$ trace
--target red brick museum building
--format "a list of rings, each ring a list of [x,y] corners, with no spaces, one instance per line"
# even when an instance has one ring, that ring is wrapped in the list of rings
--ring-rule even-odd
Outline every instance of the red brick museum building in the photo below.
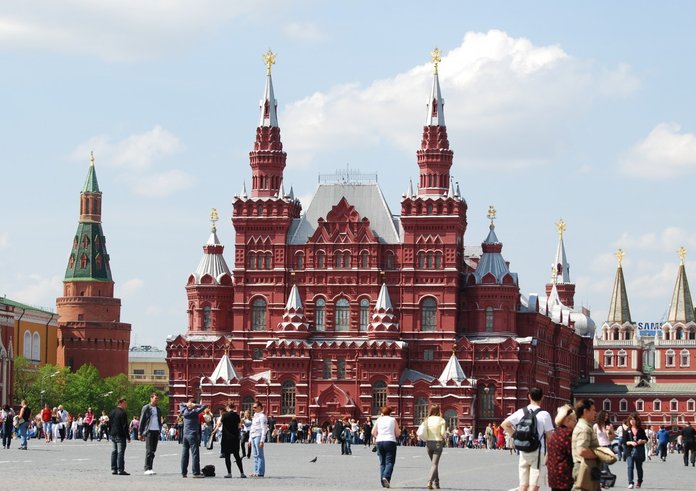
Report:
[[[190,396],[216,408],[230,398],[245,410],[258,397],[280,424],[292,418],[320,423],[345,414],[362,419],[374,415],[382,404],[390,404],[403,425],[411,426],[425,415],[430,403],[440,404],[450,425],[472,424],[476,430],[491,422],[499,422],[525,401],[529,387],[538,386],[544,390],[548,409],[570,400],[574,386],[587,380],[592,369],[594,325],[586,310],[574,308],[575,285],[571,282],[563,238],[565,223],[558,223],[559,239],[552,277],[543,296],[521,294],[516,273],[511,271],[495,228],[495,208],[489,208],[490,232],[465,244],[468,206],[451,171],[454,153],[449,144],[437,68],[437,55],[426,120],[416,158],[420,176],[416,187],[407,181],[397,214],[393,214],[374,176],[347,172],[322,177],[306,211],[282,176],[286,164],[271,77],[272,55],[267,57],[266,83],[254,145],[250,154],[251,188],[233,197],[232,220],[236,238],[228,263],[216,232],[217,212],[212,213],[213,226],[198,267],[187,279],[188,331],[167,339],[167,360],[170,372],[170,413]]]

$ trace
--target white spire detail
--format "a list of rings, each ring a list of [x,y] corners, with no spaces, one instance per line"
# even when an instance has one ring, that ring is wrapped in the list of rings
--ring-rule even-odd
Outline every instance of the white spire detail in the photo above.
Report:
[[[445,126],[444,111],[444,99],[442,98],[439,81],[439,77],[437,71],[434,74],[432,89],[430,98],[427,105],[428,110],[426,118],[426,126]]]
[[[291,201],[294,201],[295,198],[294,193],[293,187],[291,186],[289,194],[289,196],[288,196]]]
[[[399,326],[393,311],[393,307],[391,301],[386,284],[387,283],[383,283],[378,296],[373,312],[368,334],[371,338],[380,337],[387,337],[399,331]]]
[[[375,307],[375,311],[381,310],[385,311],[394,309],[393,308],[387,288],[386,283],[383,283],[379,293]]]
[[[467,378],[457,358],[455,353],[453,352],[449,360],[442,373],[438,379],[442,385],[446,385],[450,380],[454,381],[459,385],[467,379]]]
[[[454,181],[452,177],[450,177],[450,183],[447,195],[448,198],[455,198],[457,195],[457,191],[456,193]]]
[[[412,179],[410,177],[409,179],[409,184],[406,195],[407,198],[412,199],[414,195]]]
[[[245,181],[243,181],[243,185],[242,189],[240,193],[240,197],[244,199],[247,199],[247,192],[246,188]]]
[[[281,179],[280,189],[279,189],[277,197],[281,199],[285,199],[286,195],[284,185],[284,180]]]
[[[296,284],[294,284],[289,295],[285,308],[286,311],[294,311],[296,312],[304,308],[299,293],[299,291]]]
[[[262,127],[278,127],[277,112],[277,102],[274,97],[273,85],[270,70],[267,75],[263,98],[260,102],[260,112],[261,110],[259,126]]]
[[[559,239],[554,266],[556,271],[554,279],[552,276],[552,282],[564,284],[565,283],[571,283],[569,272],[569,265],[567,259],[564,245],[563,236],[561,235]]]
[[[308,330],[308,324],[304,312],[303,306],[297,285],[294,283],[288,298],[281,321],[278,325],[281,337],[306,337]]]
[[[226,352],[221,359],[213,372],[210,377],[211,381],[214,383],[218,381],[221,377],[226,383],[233,379],[240,379],[236,372]]]

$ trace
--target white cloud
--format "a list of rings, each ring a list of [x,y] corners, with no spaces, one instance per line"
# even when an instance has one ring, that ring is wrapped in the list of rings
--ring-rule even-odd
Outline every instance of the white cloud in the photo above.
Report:
[[[0,9],[0,46],[6,49],[26,48],[89,55],[112,61],[128,61],[149,59],[184,48],[200,37],[207,35],[229,21],[243,17],[256,15],[269,9],[269,1],[231,2],[224,0],[178,0],[156,1],[126,0],[75,0],[67,1],[45,0],[5,0]]]
[[[494,30],[486,33],[467,33],[461,45],[444,54],[440,68],[440,81],[446,104],[445,110],[450,142],[456,140],[452,147],[467,150],[458,154],[457,165],[508,168],[524,168],[547,163],[555,158],[565,121],[585,110],[594,99],[612,94],[629,94],[638,84],[624,64],[613,70],[599,69],[573,58],[558,46],[534,46],[528,39],[511,37],[503,32]],[[323,151],[339,151],[357,146],[361,148],[388,143],[410,154],[416,149],[425,117],[425,107],[432,81],[432,65],[426,63],[387,79],[375,81],[366,88],[356,83],[339,85],[287,105],[281,117],[286,148],[292,149],[291,166],[305,167],[310,165],[317,154]]]
[[[132,187],[134,193],[143,196],[164,197],[192,187],[196,180],[194,176],[183,171],[174,169],[163,173],[146,175],[139,177],[137,181],[133,182]]]
[[[620,169],[625,174],[640,178],[653,179],[666,179],[696,172],[696,134],[681,131],[680,125],[673,122],[658,124],[647,136],[643,141],[637,143],[627,151],[620,162]]]
[[[63,278],[58,276],[45,277],[37,274],[30,274],[25,276],[23,275],[18,278],[20,288],[12,297],[14,300],[31,305],[42,306],[54,310],[55,306],[56,298],[62,294]]]
[[[144,196],[161,197],[172,195],[179,191],[190,188],[197,180],[189,173],[176,169],[158,171],[154,169],[160,161],[183,151],[185,147],[177,137],[159,125],[155,125],[152,129],[143,133],[130,135],[119,141],[104,135],[95,136],[77,146],[70,156],[72,160],[84,162],[91,151],[94,151],[96,161],[98,166],[119,169],[122,173],[121,177],[129,184],[133,193]]]
[[[177,137],[159,125],[155,125],[152,129],[143,133],[131,135],[120,141],[115,141],[104,135],[95,136],[77,146],[71,155],[72,160],[84,161],[88,158],[90,151],[94,151],[95,158],[100,166],[117,167],[139,171],[150,169],[158,159],[181,152],[185,147]]]
[[[640,235],[635,235],[625,232],[613,243],[616,247],[628,252],[632,250],[661,252],[668,254],[673,252],[676,258],[676,250],[681,246],[691,247],[696,246],[696,234],[687,232],[686,230],[676,227],[668,227],[657,233],[650,232]]]
[[[123,298],[131,296],[135,294],[142,289],[145,283],[142,279],[138,278],[134,278],[124,282],[119,288],[120,294]]]
[[[283,32],[291,39],[302,41],[315,42],[325,39],[325,34],[315,24],[309,23],[301,23],[293,22],[288,24],[283,28]]]

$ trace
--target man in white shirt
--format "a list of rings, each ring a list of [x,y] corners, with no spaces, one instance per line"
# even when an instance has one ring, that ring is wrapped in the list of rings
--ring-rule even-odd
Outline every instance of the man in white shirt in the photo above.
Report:
[[[252,407],[255,413],[252,419],[252,423],[249,431],[249,435],[255,460],[255,470],[251,477],[264,477],[265,473],[264,443],[268,429],[268,424],[267,419],[263,411],[263,406],[260,401],[256,401]]]
[[[519,491],[538,491],[539,487],[538,483],[540,474],[541,455],[542,451],[546,453],[546,442],[553,432],[554,427],[550,414],[546,411],[542,410],[540,406],[543,396],[542,390],[538,388],[532,388],[528,395],[530,404],[524,408],[518,410],[507,418],[501,425],[508,434],[514,434],[518,423],[523,419],[527,411],[535,412],[536,425],[540,446],[533,451],[526,452],[521,450],[519,453]]]

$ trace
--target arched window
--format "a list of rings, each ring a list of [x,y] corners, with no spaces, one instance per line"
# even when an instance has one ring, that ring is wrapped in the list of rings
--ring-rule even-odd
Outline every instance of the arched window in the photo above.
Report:
[[[394,256],[393,252],[389,251],[388,251],[385,256],[385,269],[390,270],[394,269]]]
[[[613,340],[619,340],[620,338],[619,331],[618,329],[614,329],[613,332]]]
[[[340,251],[336,251],[334,254],[334,268],[338,269],[342,267],[343,263],[342,257],[343,255],[344,254]]]
[[[346,362],[345,358],[338,358],[337,360],[336,371],[336,379],[339,380],[344,380],[346,377]]]
[[[369,266],[369,255],[367,251],[363,251],[360,255],[360,267],[363,269],[367,269]]]
[[[32,358],[32,351],[31,347],[32,343],[32,337],[30,332],[26,330],[23,336],[23,355],[26,359],[31,360]]]
[[[626,367],[627,365],[627,352],[623,349],[618,352],[617,359],[617,366],[620,367]]]
[[[211,326],[211,307],[209,306],[205,306],[203,310],[203,327],[202,325],[203,330],[209,330]]]
[[[367,331],[369,323],[369,311],[370,303],[368,299],[364,298],[360,302],[360,315],[359,320],[360,318],[359,331]]]
[[[323,379],[327,380],[331,379],[332,369],[332,364],[331,359],[326,358],[326,359],[321,360],[323,361]]]
[[[259,253],[257,256],[257,268],[255,269],[264,269],[264,255],[263,253]]]
[[[491,307],[487,307],[485,311],[485,328],[486,332],[493,332],[493,308]]]
[[[422,331],[435,331],[437,326],[437,304],[434,298],[428,297],[422,302],[421,311]]]
[[[666,351],[665,356],[665,366],[668,367],[674,367],[675,365],[675,354],[674,350],[670,349]]]
[[[378,381],[373,384],[372,389],[372,415],[379,415],[382,407],[387,404],[387,384],[383,381]]]
[[[304,269],[304,254],[302,253],[298,253],[296,256],[296,269],[298,269],[299,270]]]
[[[445,421],[448,428],[458,428],[458,418],[457,411],[453,409],[449,409],[445,411],[444,416]]]
[[[657,399],[656,398],[653,402],[653,411],[661,411],[661,400]]]
[[[269,271],[272,267],[272,260],[271,253],[266,253],[265,258],[265,269],[269,269]]]
[[[255,254],[251,253],[249,253],[248,256],[248,269],[255,269],[256,265],[256,258]]]
[[[414,407],[414,423],[417,424],[423,421],[428,415],[428,399],[424,397],[420,397],[416,399]]]
[[[342,267],[345,269],[347,269],[351,267],[351,256],[350,252],[345,252],[343,255],[343,263]]]
[[[624,413],[627,412],[628,408],[628,401],[625,399],[621,399],[619,402],[619,411]]]
[[[643,412],[644,410],[644,402],[642,399],[638,399],[635,403],[635,408],[637,412]]]
[[[31,359],[34,361],[40,361],[40,346],[41,342],[40,341],[40,337],[38,332],[34,332],[32,338],[33,336],[32,345],[32,355]]]
[[[496,389],[494,383],[489,385],[479,385],[478,389],[479,407],[479,414],[481,418],[490,419],[495,417],[495,395]]]
[[[266,310],[267,306],[266,301],[262,298],[258,298],[253,301],[252,308],[252,331],[266,331]]]
[[[610,412],[612,404],[610,399],[604,399],[603,402],[603,406],[602,406],[604,411]]]
[[[608,367],[612,367],[613,365],[613,359],[614,355],[612,350],[606,350],[604,353],[604,366]]]
[[[680,353],[680,366],[683,367],[689,367],[690,365],[690,353],[687,349],[682,349]]]
[[[95,259],[95,267],[98,271],[99,270],[102,268],[102,258],[100,254],[97,254],[96,258]]]
[[[316,255],[316,268],[319,269],[324,269],[325,267],[325,254],[323,251],[319,251]]]
[[[426,255],[426,268],[429,269],[433,269],[434,265],[433,254],[432,252],[428,252]]]
[[[335,312],[335,331],[345,331],[349,330],[350,316],[350,306],[348,300],[344,298],[340,298],[336,303]]]
[[[291,380],[287,380],[282,384],[281,395],[281,414],[286,415],[295,415],[296,389],[295,383]]]
[[[436,252],[435,255],[435,269],[441,269],[442,267],[442,253],[440,252]]]
[[[423,269],[425,266],[425,255],[423,252],[419,252],[417,257],[418,259],[418,268]]]
[[[88,259],[87,255],[83,253],[80,259],[80,268],[84,269],[87,268],[88,263]]]
[[[325,301],[322,297],[316,300],[315,307],[315,329],[318,331],[324,331],[326,327],[325,324]]]
[[[242,413],[246,411],[248,411],[252,412],[252,407],[255,401],[254,397],[249,395],[243,397],[241,404],[241,409]]]

